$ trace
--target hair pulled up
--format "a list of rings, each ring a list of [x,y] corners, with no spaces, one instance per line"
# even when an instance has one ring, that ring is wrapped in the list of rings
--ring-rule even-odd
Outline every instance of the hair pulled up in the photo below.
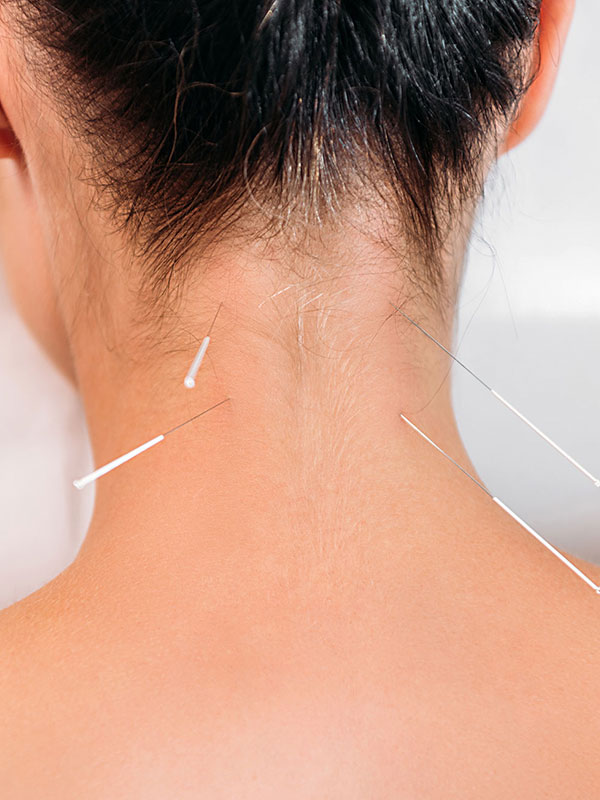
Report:
[[[271,211],[270,227],[297,219],[320,222],[332,216],[355,179],[371,180],[399,201],[407,234],[422,253],[433,255],[443,240],[453,197],[475,193],[481,150],[498,116],[509,119],[529,79],[522,55],[535,36],[542,0],[140,0],[11,0],[26,31],[48,56],[41,79],[63,99],[66,123],[92,146],[95,179],[109,193],[117,217],[130,226],[149,260],[155,285],[168,285],[192,243],[222,234],[256,204]],[[439,276],[426,276],[433,284]]]

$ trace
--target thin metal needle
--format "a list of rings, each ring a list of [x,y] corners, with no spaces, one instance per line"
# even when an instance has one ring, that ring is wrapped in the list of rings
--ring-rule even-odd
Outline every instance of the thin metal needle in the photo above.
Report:
[[[157,444],[163,441],[165,437],[182,427],[192,422],[230,399],[228,397],[184,422],[176,426],[165,433],[159,435],[97,469],[91,473],[79,479],[73,480],[73,485],[80,490],[95,480]]]
[[[402,414],[400,414],[401,418],[404,420],[417,432],[457,467],[469,478],[475,483],[487,494],[491,497],[493,496],[486,487],[477,480],[459,464],[453,459],[441,448],[434,442],[423,432]]]
[[[184,426],[189,424],[210,411],[231,399],[228,397],[223,400],[191,418],[184,422],[176,426],[163,434],[164,438],[165,437]]]
[[[223,304],[222,302],[221,302],[216,312],[212,322],[208,331],[207,336],[210,336],[210,334],[215,323],[216,319]]]
[[[475,483],[498,505],[505,511],[526,530],[530,533],[569,568],[598,594],[600,594],[600,586],[595,583],[552,545],[523,520],[502,501],[495,496],[445,452],[443,449],[436,444],[422,431],[402,414],[399,416],[406,422],[418,433],[456,466]]]
[[[412,324],[416,327],[432,341],[447,353],[451,358],[468,372],[508,409],[517,416],[536,433],[548,443],[582,473],[593,482],[596,487],[600,489],[600,480],[585,468],[535,425],[491,387],[486,383],[442,344],[416,322],[409,317],[405,312],[393,303],[390,304],[398,311]]]
[[[207,349],[210,339],[210,334],[211,332],[222,304],[221,302],[210,326],[208,333],[204,338],[196,355],[184,379],[184,384],[186,387],[191,389],[195,387],[195,379]]]

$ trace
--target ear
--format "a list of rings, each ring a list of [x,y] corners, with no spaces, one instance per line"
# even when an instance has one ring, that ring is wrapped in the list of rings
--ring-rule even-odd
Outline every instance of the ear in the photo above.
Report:
[[[58,308],[56,295],[51,276],[51,269],[37,203],[22,147],[4,111],[0,105],[0,259],[7,285],[15,305],[23,320],[38,343],[62,373],[72,382],[76,382],[75,373],[64,324]]]
[[[545,112],[558,72],[560,60],[575,8],[575,0],[542,0],[540,20],[532,63],[532,72],[537,69],[537,76],[521,100],[518,111],[499,150],[500,156],[524,141],[535,128]]]
[[[13,159],[19,159],[22,155],[18,140],[2,106],[0,104],[0,159],[8,158]]]

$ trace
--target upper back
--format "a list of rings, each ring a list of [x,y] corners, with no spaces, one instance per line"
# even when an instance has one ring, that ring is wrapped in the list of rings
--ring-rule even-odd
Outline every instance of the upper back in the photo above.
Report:
[[[567,798],[593,796],[600,779],[600,724],[597,713],[600,647],[599,598],[581,582],[564,575],[565,568],[507,530],[488,543],[489,560],[481,562],[477,541],[471,552],[414,563],[410,572],[399,573],[399,564],[376,564],[376,573],[355,576],[353,590],[322,595],[315,591],[255,599],[230,591],[206,600],[202,613],[157,607],[147,614],[132,601],[131,606],[86,608],[67,577],[4,613],[0,620],[6,641],[1,672],[0,786],[10,800],[85,798],[91,800],[186,798],[382,798],[489,800],[511,797]],[[584,564],[586,572],[600,578],[599,569]]]

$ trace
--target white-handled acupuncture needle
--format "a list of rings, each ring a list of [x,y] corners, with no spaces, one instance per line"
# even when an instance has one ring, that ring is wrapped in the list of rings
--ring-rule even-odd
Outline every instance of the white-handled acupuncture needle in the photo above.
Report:
[[[230,399],[229,397],[216,404],[166,432],[157,436],[141,445],[81,478],[73,481],[73,485],[80,490],[92,482],[126,462],[157,444],[163,441],[166,437],[180,428],[192,422]]]
[[[195,387],[195,379],[207,349],[210,339],[210,335],[220,309],[222,305],[222,302],[219,306],[211,324],[207,335],[205,336],[184,380],[184,384],[187,388],[191,389]]]
[[[399,416],[412,428],[456,466],[468,477],[482,489],[488,496],[540,542],[598,594],[600,594],[600,586],[596,584],[576,566],[571,562],[551,544],[539,534],[498,498],[492,494],[489,490],[468,472],[415,425],[402,414]]]
[[[394,304],[391,303],[395,309],[401,313],[406,319],[428,337],[432,341],[446,352],[451,358],[468,372],[508,409],[517,416],[564,457],[574,466],[588,478],[592,481],[597,488],[600,488],[600,480],[592,474],[551,439],[507,401],[502,396],[486,383],[453,354],[449,350],[403,311]]]

